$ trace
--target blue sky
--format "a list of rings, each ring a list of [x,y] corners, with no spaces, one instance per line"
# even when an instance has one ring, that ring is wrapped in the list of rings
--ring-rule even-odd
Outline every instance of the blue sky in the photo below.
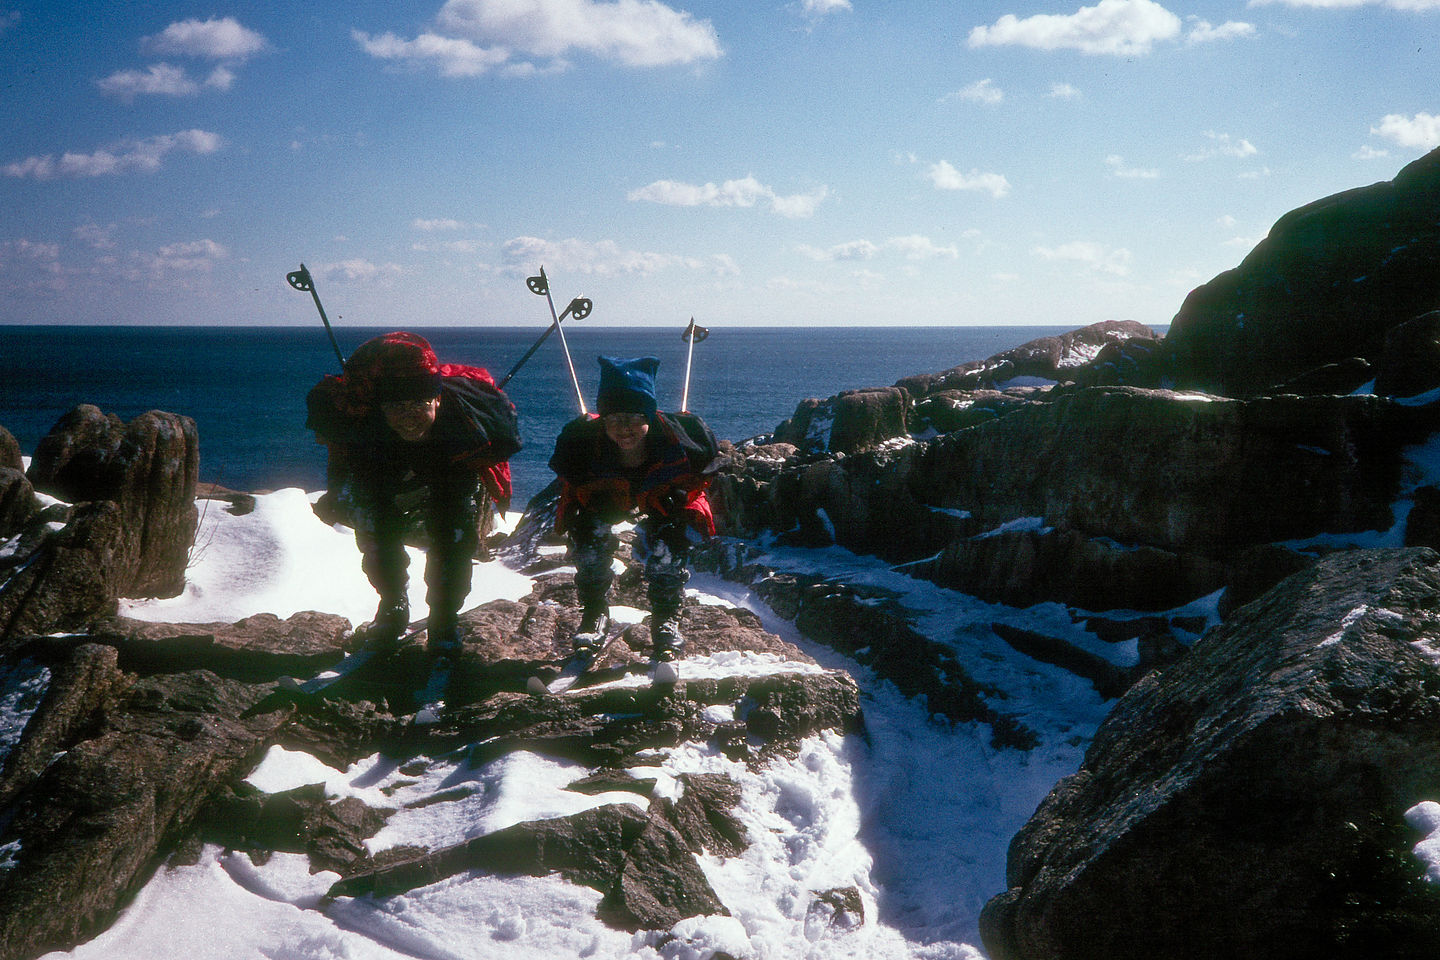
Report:
[[[595,300],[592,323],[610,325],[761,325],[1082,324],[1115,318],[1167,324],[1190,289],[1239,262],[1284,211],[1338,191],[1386,179],[1440,142],[1440,0],[1097,0],[975,0],[966,4],[885,0],[470,0],[135,4],[0,0],[0,86],[6,133],[0,144],[0,323],[317,324],[312,304],[283,281],[303,260],[335,322],[382,326],[543,324],[549,313],[523,282],[543,264],[560,305],[579,294]]]

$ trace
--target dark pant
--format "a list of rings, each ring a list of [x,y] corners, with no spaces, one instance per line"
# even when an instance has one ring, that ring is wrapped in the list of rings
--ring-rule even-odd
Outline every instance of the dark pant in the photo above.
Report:
[[[430,617],[453,622],[471,588],[474,557],[477,551],[480,508],[478,482],[459,482],[429,485],[423,508],[423,523],[429,544],[426,557],[425,576]],[[405,518],[398,501],[399,490],[387,484],[377,484],[355,493],[355,537],[362,556],[362,570],[383,599],[397,599],[407,590],[409,558],[404,546]]]
[[[634,549],[635,559],[643,564],[648,597],[653,615],[662,616],[679,610],[683,597],[683,589],[690,576],[687,563],[690,546],[698,536],[688,526],[646,516],[639,521]],[[618,541],[612,531],[612,525],[593,514],[581,513],[569,524],[570,558],[576,567],[575,582],[582,606],[588,609],[604,605],[614,576],[612,564]]]

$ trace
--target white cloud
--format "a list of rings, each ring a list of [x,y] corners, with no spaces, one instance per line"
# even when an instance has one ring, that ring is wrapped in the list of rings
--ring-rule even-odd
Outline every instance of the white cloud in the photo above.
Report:
[[[233,85],[235,78],[235,73],[222,65],[214,68],[205,82],[205,86],[210,87],[224,91],[228,91]]]
[[[1056,247],[1036,246],[1031,252],[1048,261],[1074,262],[1096,272],[1122,276],[1129,274],[1132,255],[1126,248],[1111,248],[1099,243],[1088,241],[1073,241]]]
[[[1128,165],[1120,155],[1111,155],[1106,158],[1106,163],[1110,168],[1113,176],[1126,179],[1154,179],[1159,178],[1160,174],[1158,170],[1147,168],[1139,168]]]
[[[355,258],[321,266],[316,272],[329,281],[344,282],[364,282],[377,281],[386,282],[403,274],[403,268],[393,263],[377,264],[365,258]]]
[[[887,252],[896,253],[909,260],[922,260],[940,258],[957,259],[960,254],[957,246],[953,244],[941,246],[925,235],[893,236],[878,244],[864,239],[857,240],[822,248],[805,245],[797,246],[797,252],[810,259],[819,262],[847,262],[871,260]]]
[[[850,0],[802,0],[801,7],[804,13],[809,16],[818,17],[841,11],[847,11],[853,9]]]
[[[712,182],[700,185],[668,180],[660,180],[631,191],[626,198],[632,201],[643,201],[672,206],[693,207],[751,207],[765,202],[777,214],[790,218],[805,218],[810,216],[829,193],[824,185],[807,194],[780,195],[773,188],[761,183],[752,176],[741,179],[726,181],[718,186]]]
[[[365,52],[378,59],[434,64],[445,77],[468,77],[482,75],[507,63],[510,53],[504,48],[484,48],[464,39],[444,37],[433,33],[422,34],[414,40],[408,41],[389,33],[374,37],[355,29],[351,35]]]
[[[1425,113],[1418,113],[1412,117],[1407,117],[1397,114],[1386,115],[1376,126],[1372,126],[1370,132],[1380,136],[1402,147],[1428,150],[1440,145],[1440,116],[1435,116]]]
[[[972,191],[987,192],[997,199],[1007,196],[1010,190],[1009,182],[1003,175],[972,170],[969,174],[962,174],[947,161],[942,160],[930,166],[926,174],[937,189],[959,191]]]
[[[1082,95],[1081,91],[1077,88],[1068,83],[1058,82],[1052,84],[1047,95],[1052,99],[1071,100],[1080,99]]]
[[[1217,218],[1216,222],[1222,227],[1226,229],[1232,229],[1238,225],[1238,220],[1233,215],[1225,214]]]
[[[1329,9],[1346,9],[1365,6],[1377,6],[1412,12],[1420,12],[1432,10],[1440,10],[1440,0],[1251,0],[1252,5],[1266,5],[1272,3],[1293,7]]]
[[[1190,26],[1185,38],[1188,44],[1230,40],[1255,35],[1256,29],[1252,24],[1235,21],[1228,21],[1218,26],[1214,26],[1207,21],[1192,16],[1188,18]]]
[[[988,105],[997,105],[1004,101],[1004,92],[989,78],[985,78],[947,95],[941,100],[961,99]]]
[[[413,229],[425,232],[451,231],[464,229],[468,226],[464,222],[448,218],[427,219],[421,218],[414,218],[410,224]]]
[[[196,129],[138,140],[130,139],[89,154],[65,153],[57,159],[53,155],[35,156],[0,167],[0,173],[11,177],[44,180],[115,175],[132,171],[151,172],[159,169],[165,157],[175,151],[204,155],[216,152],[224,144],[219,135]]]
[[[1258,155],[1258,149],[1246,139],[1242,138],[1237,139],[1228,134],[1206,131],[1204,136],[1211,141],[1211,146],[1197,153],[1186,156],[1185,159],[1192,162],[1199,162],[1220,157],[1244,159]]]
[[[72,235],[95,250],[115,249],[118,245],[113,236],[116,228],[114,224],[103,227],[94,223],[87,223],[75,228]]]
[[[1125,56],[1149,53],[1154,43],[1173,39],[1181,33],[1181,19],[1152,0],[1101,0],[1094,7],[1084,7],[1070,15],[1041,14],[1021,19],[1012,14],[1005,14],[991,26],[974,27],[969,36],[969,47],[998,46],[1021,46],[1047,51],[1070,49],[1089,54],[1104,54]]]
[[[430,47],[447,38],[470,41],[474,50],[507,61],[514,50],[539,58],[556,59],[574,53],[585,53],[627,66],[646,67],[686,64],[719,57],[722,52],[714,28],[708,20],[699,21],[656,0],[618,0],[609,3],[592,0],[447,0],[435,20],[444,37],[428,34]],[[391,38],[391,49],[405,42]]]
[[[7,240],[0,244],[0,253],[5,255],[2,259],[22,259],[28,261],[41,262],[58,260],[60,249],[58,244],[31,241],[23,238],[13,240]]]
[[[146,71],[132,70],[119,71],[96,82],[102,93],[119,97],[128,101],[141,94],[180,96],[196,95],[200,89],[199,83],[189,77],[183,69],[166,63],[152,64]]]
[[[1360,147],[1356,152],[1351,155],[1353,159],[1365,161],[1385,158],[1389,157],[1389,150],[1377,149],[1367,144]]]
[[[266,50],[269,44],[264,36],[243,26],[231,16],[220,19],[199,20],[193,19],[172,23],[159,34],[142,39],[143,48],[160,54],[240,61]]]
[[[728,276],[739,272],[732,258],[722,255],[704,259],[655,252],[628,250],[609,240],[591,242],[573,238],[557,241],[522,235],[502,244],[502,256],[507,267],[517,270],[531,271],[542,265],[551,270],[599,276],[634,275],[647,276],[668,268],[682,268],[706,271],[718,276]]]

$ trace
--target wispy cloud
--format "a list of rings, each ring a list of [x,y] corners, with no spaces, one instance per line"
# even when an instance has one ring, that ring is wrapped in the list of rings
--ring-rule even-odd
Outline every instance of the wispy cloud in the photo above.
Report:
[[[1187,155],[1185,159],[1192,162],[1200,162],[1220,157],[1236,159],[1244,159],[1258,155],[1258,149],[1245,138],[1235,138],[1228,134],[1211,131],[1206,131],[1204,135],[1210,142],[1209,146],[1193,154]]]
[[[801,9],[804,14],[811,17],[821,17],[842,11],[848,11],[852,9],[852,5],[849,0],[801,0]]]
[[[228,91],[234,85],[235,75],[233,67],[270,48],[264,36],[227,17],[223,19],[190,20],[173,23],[158,35],[142,38],[142,50],[159,54],[223,61],[214,67],[204,80],[192,78],[185,69],[166,62],[154,64],[145,69],[120,70],[95,82],[102,92],[129,102],[140,95],[193,96],[205,89]]]
[[[1082,94],[1080,90],[1069,83],[1058,82],[1051,84],[1047,96],[1054,99],[1067,100],[1074,100],[1082,98]]]
[[[1023,18],[1008,13],[989,26],[977,26],[969,33],[968,44],[972,48],[990,46],[1018,46],[1047,51],[1076,50],[1086,54],[1123,56],[1148,54],[1155,43],[1176,38],[1181,32],[1182,24],[1180,18],[1152,0],[1102,0],[1094,6],[1081,8],[1069,15],[1041,14]]]
[[[469,225],[462,221],[449,218],[438,218],[434,219],[416,218],[411,221],[412,229],[425,232],[453,231],[467,229]]]
[[[466,39],[441,36],[433,33],[425,33],[412,40],[405,40],[390,32],[374,37],[357,30],[352,32],[352,37],[367,54],[378,59],[434,65],[443,76],[452,77],[480,76],[509,62],[510,52],[503,47],[483,48]]]
[[[984,78],[954,92],[947,94],[942,98],[942,102],[950,100],[959,99],[987,105],[997,105],[1004,101],[1004,92],[989,78]]]
[[[607,3],[594,0],[448,0],[436,16],[435,28],[410,41],[388,32],[377,37],[356,29],[351,36],[368,53],[375,58],[434,66],[445,76],[475,76],[496,70],[521,77],[568,69],[567,56],[584,54],[629,67],[661,67],[714,59],[723,54],[711,21],[695,19],[656,0],[621,0]]]
[[[697,270],[717,276],[729,276],[739,272],[734,260],[727,255],[699,258],[649,251],[628,250],[609,240],[589,241],[573,238],[555,241],[531,236],[520,236],[505,242],[500,250],[506,268],[515,272],[532,270],[541,265],[558,271],[598,276],[635,275],[648,276],[665,269],[678,268]]]
[[[1344,9],[1368,6],[1386,7],[1397,10],[1415,12],[1421,12],[1440,9],[1440,0],[1251,0],[1252,5],[1260,6],[1272,4],[1303,8]]]
[[[1257,33],[1254,25],[1245,22],[1229,21],[1217,26],[1199,18],[1192,16],[1187,18],[1188,28],[1184,38],[1187,44],[1194,44],[1225,41],[1253,36]]]
[[[34,156],[0,167],[0,173],[11,177],[44,180],[93,177],[134,172],[152,172],[159,169],[168,155],[174,152],[208,155],[221,149],[223,142],[219,134],[193,129],[172,134],[142,139],[128,139],[88,154],[67,152],[57,158],[53,155]]]
[[[1365,161],[1385,158],[1389,158],[1389,151],[1384,149],[1377,149],[1367,144],[1362,146],[1351,155],[1353,159]]]
[[[745,208],[767,204],[773,212],[788,218],[806,218],[812,216],[818,206],[828,195],[828,187],[822,186],[803,194],[781,195],[771,187],[760,182],[752,176],[741,179],[729,180],[717,186],[712,182],[699,185],[669,180],[660,180],[631,191],[626,197],[631,201],[642,201],[680,207],[738,207]]]
[[[1007,196],[1010,191],[1010,185],[1006,177],[1001,174],[991,173],[974,170],[967,174],[962,173],[947,161],[942,160],[930,166],[927,171],[927,176],[937,189],[953,191],[966,191],[987,192],[997,199]]]
[[[940,258],[958,259],[960,253],[956,244],[942,245],[923,235],[913,234],[893,237],[878,243],[863,239],[822,248],[806,245],[797,246],[797,252],[810,259],[819,262],[836,262],[872,260],[888,252],[894,252],[910,260],[922,260]]]
[[[122,70],[96,82],[101,92],[129,101],[140,95],[194,96],[205,88],[228,90],[232,87],[235,77],[233,72],[222,66],[216,67],[204,81],[192,79],[184,69],[167,63],[153,64],[145,70]]]
[[[1371,133],[1382,137],[1402,147],[1428,150],[1440,145],[1440,117],[1421,112],[1409,118],[1399,114],[1386,115],[1377,125],[1371,127]]]
[[[1133,257],[1130,251],[1124,248],[1112,248],[1098,242],[1084,241],[1074,241],[1055,247],[1036,246],[1031,252],[1043,260],[1076,263],[1092,271],[1119,276],[1128,275]]]
[[[1113,176],[1125,179],[1155,179],[1160,177],[1159,171],[1151,168],[1141,168],[1132,166],[1126,163],[1123,157],[1116,155],[1111,155],[1106,158],[1106,164],[1110,169]]]
[[[335,282],[372,282],[387,283],[402,275],[405,271],[400,265],[393,263],[384,263],[378,264],[366,258],[354,258],[322,265],[315,271],[324,279]]]

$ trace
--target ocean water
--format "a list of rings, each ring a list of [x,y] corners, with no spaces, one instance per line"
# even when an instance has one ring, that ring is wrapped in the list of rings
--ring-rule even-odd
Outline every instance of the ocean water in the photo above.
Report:
[[[323,374],[338,372],[338,362],[322,327],[0,327],[0,421],[28,455],[62,415],[83,402],[127,419],[156,408],[193,417],[200,434],[201,480],[251,492],[293,487],[316,491],[324,486],[324,450],[304,428],[306,392]],[[694,346],[688,407],[705,418],[719,438],[737,441],[771,432],[807,397],[828,397],[843,390],[892,384],[905,376],[941,371],[1070,327],[954,327],[712,328],[709,337]],[[525,447],[512,461],[517,506],[554,478],[546,465],[561,426],[580,411],[558,336],[550,337],[505,388],[517,407]],[[660,357],[659,396],[661,409],[680,408],[688,353],[681,329],[588,327],[566,324],[566,334],[587,408],[592,406],[598,380],[597,355]],[[416,327],[434,346],[441,360],[485,366],[500,380],[544,331],[544,327],[459,329]],[[382,329],[339,327],[335,333],[345,355]]]

